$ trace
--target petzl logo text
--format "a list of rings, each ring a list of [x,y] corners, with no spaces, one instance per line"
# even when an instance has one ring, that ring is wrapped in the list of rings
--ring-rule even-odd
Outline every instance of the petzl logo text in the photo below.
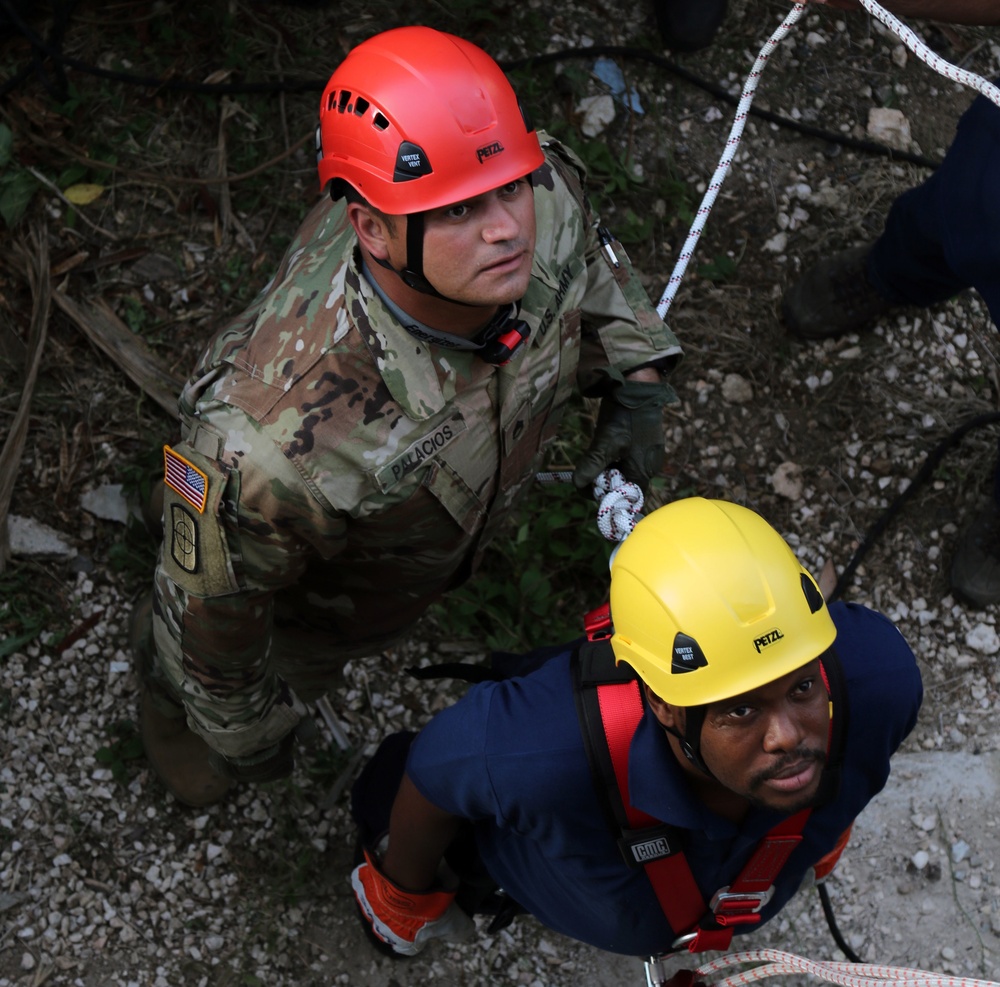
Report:
[[[498,140],[477,149],[476,154],[480,163],[504,151],[503,145]]]
[[[754,646],[758,654],[766,647],[783,639],[784,635],[776,628],[753,640]]]

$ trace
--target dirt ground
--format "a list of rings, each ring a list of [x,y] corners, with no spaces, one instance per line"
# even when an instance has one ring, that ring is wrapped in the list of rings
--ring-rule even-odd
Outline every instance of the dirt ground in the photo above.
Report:
[[[5,24],[0,122],[11,131],[14,152],[0,172],[0,203],[20,187],[33,193],[0,258],[0,434],[10,434],[25,383],[32,293],[24,265],[33,227],[46,239],[53,290],[87,308],[83,318],[54,305],[9,512],[53,527],[70,547],[72,558],[15,556],[0,581],[0,726],[7,745],[0,768],[0,985],[409,985],[640,985],[642,961],[579,947],[522,918],[507,932],[396,965],[372,952],[356,925],[347,880],[353,838],[341,787],[355,765],[349,755],[313,756],[288,784],[245,792],[199,816],[171,803],[132,747],[136,698],[124,641],[130,608],[148,580],[150,548],[81,505],[81,497],[109,483],[139,486],[175,424],[81,328],[98,325],[101,302],[149,347],[169,379],[183,379],[208,333],[262,286],[316,192],[311,150],[316,86],[355,42],[387,26],[424,22],[470,37],[512,67],[526,55],[568,50],[558,62],[510,71],[541,124],[583,135],[585,98],[608,93],[589,48],[606,45],[642,109],[615,103],[615,119],[593,138],[587,159],[614,193],[599,198],[605,222],[622,235],[653,299],[659,298],[729,133],[737,96],[756,53],[789,8],[777,0],[734,0],[716,44],[702,52],[676,56],[659,48],[650,8],[582,0],[567,4],[283,4],[239,0],[201,5],[80,0],[60,37],[49,7],[24,12],[33,29],[72,60],[62,74]],[[668,460],[656,501],[696,494],[729,498],[757,509],[787,537],[813,572],[841,572],[935,447],[971,416],[997,410],[999,343],[985,307],[971,291],[931,311],[902,309],[863,335],[812,346],[790,339],[779,318],[781,294],[801,270],[833,249],[873,239],[893,198],[931,173],[912,158],[940,159],[972,94],[922,65],[866,15],[811,10],[769,61],[754,106],[781,119],[752,118],[668,318],[687,353],[675,381],[680,403],[668,410]],[[862,818],[829,890],[842,933],[864,960],[1000,981],[1000,878],[997,610],[975,611],[950,596],[947,574],[954,538],[985,497],[996,448],[995,427],[971,432],[890,519],[843,594],[891,616],[919,655],[926,703],[886,791]],[[399,652],[352,664],[333,701],[358,752],[391,730],[418,725],[454,694],[407,681],[401,670],[424,653],[475,655],[443,610]],[[822,960],[840,956],[812,892],[748,941]],[[991,78],[1000,73],[1000,38],[994,30],[914,24],[940,55]],[[911,132],[907,158],[864,147],[872,108],[902,110]],[[273,92],[189,92],[170,83],[237,84],[248,80],[283,84]],[[602,586],[580,608],[602,602]]]

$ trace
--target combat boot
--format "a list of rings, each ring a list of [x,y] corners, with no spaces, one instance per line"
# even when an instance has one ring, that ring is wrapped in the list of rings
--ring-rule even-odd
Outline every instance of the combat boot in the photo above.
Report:
[[[786,292],[782,301],[782,316],[789,331],[805,340],[823,340],[865,330],[881,316],[897,306],[883,298],[869,283],[866,272],[866,259],[872,247],[865,245],[841,251],[823,260],[810,269]]]
[[[1000,601],[1000,506],[992,502],[973,521],[960,537],[953,558],[950,576],[951,585],[956,594],[977,607],[985,607]]]
[[[140,734],[148,762],[166,789],[182,804],[196,808],[208,806],[223,799],[233,784],[231,780],[215,771],[210,760],[211,750],[205,741],[187,726],[183,708],[153,678],[152,592],[136,602],[130,619],[129,640],[141,691],[139,720]]]

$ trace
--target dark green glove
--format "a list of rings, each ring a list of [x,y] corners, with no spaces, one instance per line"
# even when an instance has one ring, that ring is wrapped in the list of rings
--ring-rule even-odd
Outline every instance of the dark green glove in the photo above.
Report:
[[[637,484],[645,493],[651,478],[659,473],[665,458],[663,416],[662,409],[672,396],[672,389],[665,383],[625,380],[601,400],[595,432],[587,452],[573,473],[573,482],[580,490],[592,485],[601,472],[611,466],[619,468],[626,479]]]

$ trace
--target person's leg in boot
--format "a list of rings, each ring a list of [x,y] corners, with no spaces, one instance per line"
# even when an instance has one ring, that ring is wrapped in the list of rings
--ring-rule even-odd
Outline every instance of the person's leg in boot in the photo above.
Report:
[[[939,173],[948,180],[941,204],[944,248],[948,267],[976,290],[985,302],[995,327],[1000,327],[1000,181],[1000,109],[984,97],[978,97],[961,119],[956,138]],[[998,465],[995,469],[992,495],[989,501],[960,535],[955,547],[950,574],[951,586],[958,596],[971,604],[982,607],[1000,602],[1000,451],[998,447]],[[936,291],[941,285],[933,285],[927,290]],[[918,290],[914,284],[908,290]]]
[[[153,634],[154,596],[152,590],[136,601],[130,621],[129,639],[140,687],[140,707],[139,720],[140,734],[149,763],[165,788],[181,803],[194,808],[199,808],[219,802],[230,790],[233,782],[213,769],[208,744],[188,727],[183,706],[173,696],[163,677],[157,674]]]
[[[995,176],[1000,165],[1000,110],[981,96],[964,115],[942,166],[928,180],[898,197],[890,209],[882,235],[874,243],[840,251],[814,265],[784,294],[781,314],[790,332],[804,339],[817,340],[863,331],[892,309],[903,306],[927,307],[942,302],[968,287],[976,287],[992,308],[1000,272],[996,262],[1000,245],[995,220],[1000,200]]]

